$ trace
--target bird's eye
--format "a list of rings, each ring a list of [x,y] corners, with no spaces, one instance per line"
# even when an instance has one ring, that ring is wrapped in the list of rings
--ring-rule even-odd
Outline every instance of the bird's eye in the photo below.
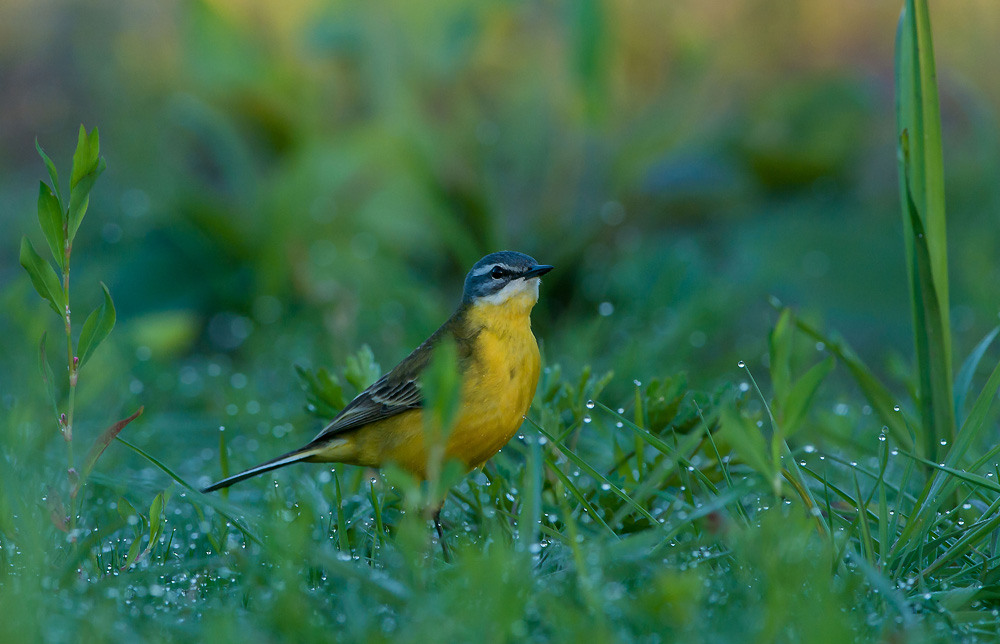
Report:
[[[494,266],[491,271],[490,274],[493,279],[501,279],[505,274],[504,269],[499,266]]]

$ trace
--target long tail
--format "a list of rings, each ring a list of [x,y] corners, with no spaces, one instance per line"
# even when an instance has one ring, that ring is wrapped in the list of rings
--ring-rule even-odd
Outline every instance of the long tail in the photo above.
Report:
[[[202,493],[207,493],[227,487],[244,480],[309,458],[322,450],[312,446],[307,446],[283,455],[216,482],[203,489]]]

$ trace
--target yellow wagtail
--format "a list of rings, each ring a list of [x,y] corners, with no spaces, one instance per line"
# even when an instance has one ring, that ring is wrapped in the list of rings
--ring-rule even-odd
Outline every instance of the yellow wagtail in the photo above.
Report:
[[[334,462],[378,468],[391,461],[421,478],[426,478],[428,455],[422,411],[421,374],[429,364],[435,347],[448,337],[457,345],[461,403],[452,429],[445,444],[445,459],[458,459],[471,471],[496,454],[518,430],[533,398],[539,377],[540,359],[537,343],[530,327],[530,312],[538,298],[539,277],[552,269],[519,252],[504,251],[488,255],[475,264],[466,277],[462,301],[456,312],[435,332],[399,364],[352,400],[312,441],[302,447],[208,486],[203,493],[224,488],[242,480],[297,462]]]

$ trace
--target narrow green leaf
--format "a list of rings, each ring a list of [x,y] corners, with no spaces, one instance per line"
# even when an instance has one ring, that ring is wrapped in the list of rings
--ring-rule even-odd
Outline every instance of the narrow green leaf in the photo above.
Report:
[[[785,437],[790,436],[799,428],[815,394],[822,382],[835,366],[835,359],[832,355],[810,368],[791,388],[782,406],[782,414],[781,421]]]
[[[142,535],[138,535],[133,541],[130,547],[125,560],[121,567],[122,571],[135,563],[138,558],[140,551],[142,539]]]
[[[52,406],[55,417],[59,419],[58,402],[56,396],[54,374],[48,362],[45,347],[47,332],[43,332],[39,345],[39,366],[47,395]]]
[[[63,213],[57,197],[44,182],[40,182],[37,209],[39,224],[53,257],[60,269],[64,269],[65,254],[64,250],[65,232],[63,225]]]
[[[923,423],[923,450],[928,458],[939,460],[942,454],[941,441],[951,442],[955,436],[955,428],[948,284],[945,204],[940,112],[929,14],[926,0],[906,0],[897,31],[896,56],[896,102],[898,141],[898,172],[913,320],[919,389],[918,401]]]
[[[59,279],[51,265],[40,257],[35,250],[27,237],[22,237],[19,260],[21,264],[28,273],[34,287],[40,296],[47,301],[61,319],[65,314],[66,304],[66,297]]]
[[[915,315],[916,325],[915,329],[920,385],[919,399],[924,427],[925,450],[928,455],[938,459],[942,453],[941,442],[951,443],[955,435],[954,401],[952,389],[949,341],[947,328],[942,319],[947,316],[940,305],[938,291],[935,287],[927,236],[907,181],[907,206],[914,234],[912,258],[915,264],[914,272],[919,277],[914,286]]]
[[[149,544],[147,549],[150,549],[159,537],[162,525],[162,513],[164,502],[163,493],[158,493],[151,504],[149,512],[150,532]]]
[[[987,349],[1000,331],[1000,326],[996,326],[976,346],[964,362],[956,379],[955,386],[955,410],[957,425],[961,426],[964,421],[964,413],[965,401],[971,387],[971,383],[980,362]]]
[[[106,168],[106,163],[101,157],[92,171],[83,176],[71,191],[68,212],[68,240],[72,243],[89,205],[90,193],[96,180]]]
[[[61,193],[60,184],[57,170],[55,165],[43,150],[36,137],[35,144],[36,150],[43,160],[47,168],[58,203],[61,211],[63,210],[63,201]]]
[[[859,519],[860,517],[859,526],[861,530],[860,541],[865,559],[870,565],[875,565],[875,548],[867,515],[869,512],[867,504],[862,495],[858,481],[856,471],[853,475],[856,497],[858,501]]]
[[[786,307],[781,313],[778,320],[769,335],[770,372],[775,401],[780,401],[779,406],[783,407],[787,395],[791,387],[791,359],[793,335],[792,310]]]
[[[84,177],[92,172],[96,166],[99,153],[99,141],[96,128],[88,135],[85,127],[81,124],[78,136],[78,143],[74,153],[70,185],[71,193]]]
[[[774,464],[768,455],[768,447],[761,432],[744,418],[740,414],[735,408],[728,405],[720,409],[720,435],[732,446],[734,451],[752,468],[764,477],[770,483],[775,479],[776,475]]]
[[[949,496],[957,485],[957,480],[998,493],[1000,493],[1000,484],[987,477],[969,471],[935,463],[927,459],[912,454],[904,453],[905,455],[938,471],[940,480],[948,482],[948,486],[941,488],[945,491],[936,495],[937,499]],[[940,507],[940,503],[928,504],[934,512]],[[932,499],[935,495],[929,495]],[[947,474],[951,476],[942,475]]]
[[[116,505],[117,511],[122,520],[128,523],[129,517],[138,514],[134,507],[125,497],[120,497]]]
[[[78,343],[77,352],[80,358],[80,368],[85,364],[96,349],[107,337],[115,325],[116,317],[116,311],[111,296],[106,286],[102,281],[101,285],[104,295],[101,305],[91,312],[84,323]]]
[[[1000,363],[998,363],[977,398],[966,420],[958,434],[945,460],[948,465],[959,467],[967,452],[984,431],[993,428],[992,424],[986,423],[988,413],[994,399],[1000,387]]]

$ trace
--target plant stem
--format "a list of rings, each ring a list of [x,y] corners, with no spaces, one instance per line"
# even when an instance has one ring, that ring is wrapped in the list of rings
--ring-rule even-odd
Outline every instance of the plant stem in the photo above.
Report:
[[[69,302],[69,282],[71,245],[68,239],[64,248],[65,258],[63,272],[63,288],[66,295],[66,306],[64,316],[67,344],[68,375],[69,385],[68,401],[66,419],[63,429],[63,435],[67,445],[68,468],[67,473],[70,488],[69,511],[69,518],[71,541],[76,541],[75,531],[76,525],[75,499],[77,488],[75,477],[73,443],[73,425],[75,401],[75,393],[78,376],[78,361],[74,355],[72,341],[71,312]]]

